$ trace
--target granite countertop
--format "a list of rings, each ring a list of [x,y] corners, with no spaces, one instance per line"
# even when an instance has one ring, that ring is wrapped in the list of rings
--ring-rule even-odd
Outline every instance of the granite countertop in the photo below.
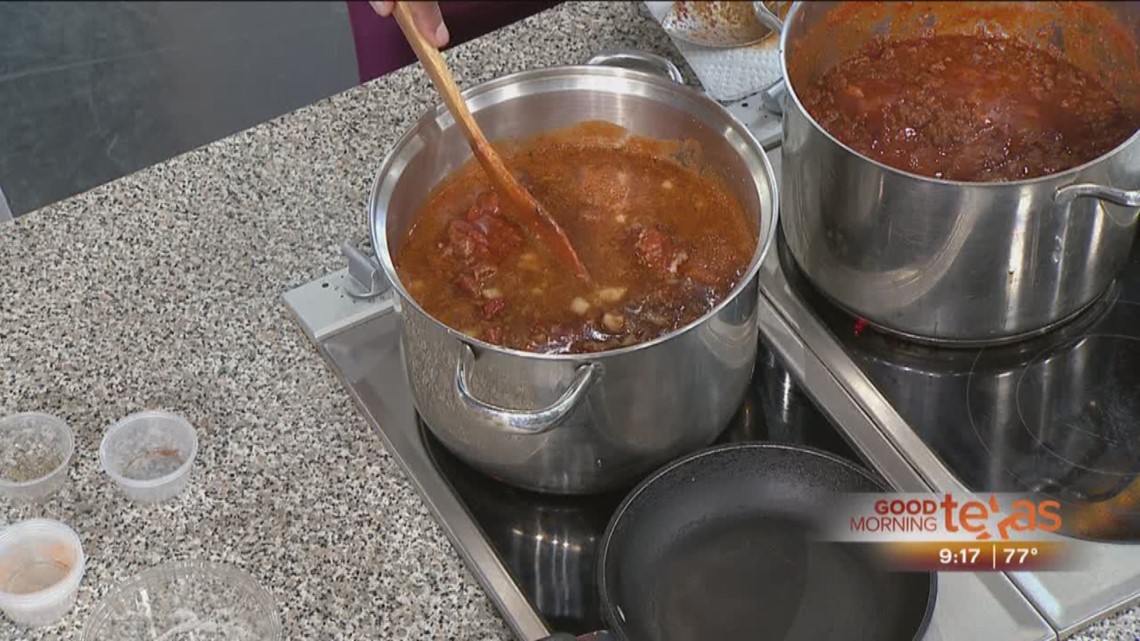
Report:
[[[0,639],[77,639],[100,598],[133,574],[166,560],[201,559],[230,563],[249,571],[275,596],[288,639],[509,639],[507,629],[400,470],[286,312],[281,293],[340,267],[339,242],[365,236],[364,199],[382,157],[401,133],[437,99],[423,72],[414,66],[0,226],[0,413],[38,410],[65,417],[77,433],[77,451],[66,488],[43,506],[12,506],[0,501],[0,525],[35,516],[60,519],[80,532],[89,561],[75,610],[59,625],[29,632],[0,619]],[[448,57],[463,87],[523,69],[578,62],[604,49],[637,48],[676,57],[677,53],[638,3],[569,3],[452,50]],[[173,502],[144,508],[123,499],[97,465],[100,433],[119,418],[145,408],[183,412],[198,429],[201,446],[191,487]],[[1132,613],[1095,627],[1079,639],[1136,639],[1140,626]]]

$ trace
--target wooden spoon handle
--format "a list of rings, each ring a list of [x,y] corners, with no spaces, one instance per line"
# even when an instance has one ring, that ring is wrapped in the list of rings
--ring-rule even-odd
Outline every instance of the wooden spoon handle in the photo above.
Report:
[[[411,10],[406,2],[396,2],[394,13],[396,19],[404,34],[446,105],[459,124],[472,147],[488,146],[488,142],[471,114],[461,93],[439,50],[424,37],[416,24]]]
[[[535,240],[573,270],[576,276],[589,282],[588,273],[563,230],[541,205],[513,176],[488,141],[470,112],[439,50],[424,37],[415,23],[414,17],[406,1],[397,1],[395,5],[395,18],[431,80],[468,141],[474,154],[495,187],[510,205],[503,210]]]

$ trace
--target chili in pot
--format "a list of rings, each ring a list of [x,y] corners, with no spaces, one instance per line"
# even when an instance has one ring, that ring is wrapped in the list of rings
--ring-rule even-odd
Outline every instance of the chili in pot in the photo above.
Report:
[[[1140,113],[1126,109],[1118,98],[1093,75],[1052,52],[1012,37],[950,34],[904,39],[875,38],[858,53],[836,64],[802,92],[802,104],[825,130],[863,155],[898,169],[928,177],[969,182],[989,182],[1030,179],[1063,171],[1098,158],[1124,142],[1140,128]]]
[[[629,136],[604,123],[588,124],[525,141],[504,155],[509,166],[565,230],[595,281],[587,285],[526,244],[521,230],[500,212],[500,200],[477,165],[468,164],[444,181],[427,199],[396,255],[395,266],[410,295],[428,312],[446,325],[487,342],[519,350],[548,353],[586,353],[623,347],[652,340],[699,319],[727,296],[746,273],[756,248],[758,234],[738,203],[715,178],[683,164],[676,144]]]

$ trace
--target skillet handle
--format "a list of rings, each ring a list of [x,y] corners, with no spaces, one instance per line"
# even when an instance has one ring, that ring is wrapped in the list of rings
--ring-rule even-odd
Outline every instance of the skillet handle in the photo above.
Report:
[[[1055,192],[1054,201],[1062,213],[1066,213],[1076,199],[1084,197],[1088,197],[1135,210],[1124,218],[1120,218],[1109,212],[1109,216],[1115,222],[1126,227],[1134,223],[1140,215],[1140,190],[1127,190],[1094,184],[1073,184],[1059,189]]]
[[[652,73],[669,79],[678,84],[685,84],[685,79],[679,68],[671,61],[661,56],[651,53],[632,50],[623,50],[598,54],[587,60],[586,65],[610,66]]]
[[[455,391],[466,408],[487,422],[507,432],[530,435],[542,434],[554,428],[572,412],[584,399],[591,385],[601,372],[601,365],[596,363],[585,363],[577,368],[574,378],[558,400],[547,407],[533,410],[525,410],[506,408],[476,398],[471,391],[469,382],[470,374],[475,358],[472,348],[465,343],[461,343],[454,380]]]
[[[556,633],[537,641],[615,641],[613,635],[605,631],[599,631],[576,637],[566,633]]]

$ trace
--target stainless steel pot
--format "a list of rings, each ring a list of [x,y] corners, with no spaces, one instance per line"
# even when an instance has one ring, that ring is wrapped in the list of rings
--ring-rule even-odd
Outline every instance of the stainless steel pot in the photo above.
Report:
[[[882,328],[923,341],[997,343],[1044,331],[1078,313],[1103,293],[1124,264],[1136,233],[1140,202],[1140,133],[1096,160],[1070,170],[1037,179],[991,184],[967,183],[927,178],[887,167],[854,151],[823,130],[801,105],[797,92],[877,34],[914,35],[927,28],[946,33],[972,33],[984,16],[986,29],[1060,45],[1069,61],[1095,74],[1132,109],[1140,109],[1140,5],[1133,3],[903,3],[797,2],[789,13],[781,38],[783,68],[788,87],[782,156],[782,229],[797,263],[817,288],[840,306]]]
[[[758,339],[758,267],[770,245],[774,228],[777,196],[770,166],[759,143],[727,111],[701,93],[658,75],[598,64],[544,69],[514,74],[470,89],[463,95],[490,139],[516,139],[590,120],[609,120],[638,135],[664,139],[689,139],[701,145],[703,164],[720,175],[759,230],[759,241],[748,272],[728,298],[699,320],[656,341],[590,355],[547,355],[510,350],[467,337],[429,316],[407,293],[394,270],[392,256],[407,233],[414,214],[432,188],[471,156],[465,141],[442,106],[429,112],[399,141],[382,166],[368,205],[373,241],[382,269],[394,287],[403,321],[402,348],[417,408],[430,429],[446,447],[477,469],[516,486],[553,493],[591,493],[628,485],[664,462],[709,444],[723,430],[742,402],[753,371]],[[665,70],[670,79],[682,77],[672,64],[659,57],[626,53],[602,58],[599,63]]]

